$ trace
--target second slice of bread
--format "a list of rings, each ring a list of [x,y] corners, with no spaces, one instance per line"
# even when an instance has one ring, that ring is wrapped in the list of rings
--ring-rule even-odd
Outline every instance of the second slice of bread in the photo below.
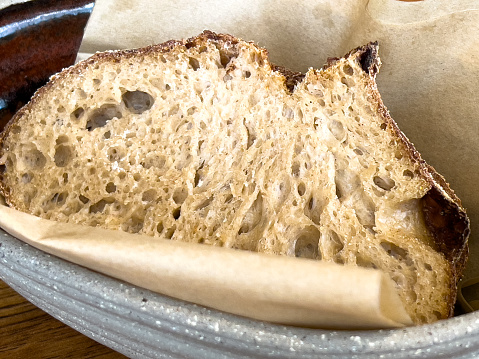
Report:
[[[8,203],[13,207],[41,217],[65,222],[80,223],[165,238],[382,269],[394,280],[408,312],[416,323],[431,322],[451,315],[456,295],[456,286],[467,256],[468,219],[458,199],[439,175],[424,162],[390,117],[380,98],[375,81],[380,64],[375,43],[353,50],[342,59],[332,59],[325,68],[300,74],[270,64],[266,50],[231,36],[207,32],[186,41],[173,41],[143,49],[98,54],[56,75],[11,122],[1,138],[1,187]],[[298,273],[298,280],[308,273]]]

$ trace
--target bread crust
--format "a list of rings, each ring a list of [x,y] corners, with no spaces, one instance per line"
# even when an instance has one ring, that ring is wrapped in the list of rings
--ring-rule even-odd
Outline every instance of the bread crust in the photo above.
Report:
[[[401,142],[410,156],[419,166],[421,176],[430,184],[431,188],[421,200],[422,209],[428,229],[432,235],[437,250],[443,254],[450,264],[452,273],[450,285],[452,295],[448,298],[451,317],[453,315],[458,283],[464,270],[469,254],[468,239],[470,232],[470,221],[460,200],[443,177],[431,166],[425,162],[413,144],[399,128],[397,124],[391,117],[389,112],[383,102],[377,87],[375,79],[381,65],[378,53],[378,42],[372,42],[366,45],[359,47],[349,52],[345,57],[357,56],[365,73],[369,74],[370,82],[368,86],[372,97],[378,106],[378,112],[384,120],[388,127]],[[332,65],[337,59],[328,59],[328,66]]]
[[[431,188],[421,200],[422,210],[426,224],[433,238],[437,251],[441,252],[450,264],[452,274],[450,285],[452,295],[448,298],[451,316],[453,312],[457,284],[463,272],[468,255],[468,246],[467,242],[470,230],[469,220],[459,199],[442,176],[435,171],[433,167],[427,165],[413,145],[400,129],[391,117],[380,96],[375,79],[381,64],[378,54],[378,44],[373,42],[346,53],[345,58],[354,57],[359,61],[363,70],[368,76],[368,82],[367,87],[371,100],[376,106],[378,113],[387,125],[387,129],[397,138],[410,157],[418,165],[420,176],[428,182]],[[94,54],[91,58],[71,67],[56,75],[52,76],[51,81],[37,91],[28,104],[18,111],[5,128],[0,137],[0,159],[4,152],[4,140],[13,129],[19,119],[33,107],[36,101],[56,83],[68,77],[80,74],[88,67],[103,62],[110,61],[114,62],[125,61],[132,57],[152,55],[157,56],[182,47],[186,49],[195,46],[200,46],[207,41],[212,41],[226,47],[233,53],[239,51],[238,46],[241,40],[230,35],[214,33],[210,31],[206,31],[198,36],[182,41],[171,40],[158,45],[154,45],[139,49],[114,51]],[[305,75],[301,73],[292,71],[280,66],[270,64],[272,71],[276,71],[284,77],[284,86],[293,93],[296,85],[302,81]],[[0,191],[11,206],[16,207],[9,198],[10,190],[3,181],[4,164],[0,164]],[[331,67],[340,59],[330,58],[324,69]],[[265,56],[268,51],[264,50]]]

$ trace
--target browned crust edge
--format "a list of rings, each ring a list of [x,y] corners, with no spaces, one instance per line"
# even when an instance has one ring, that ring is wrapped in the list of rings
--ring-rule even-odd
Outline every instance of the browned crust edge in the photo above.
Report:
[[[457,284],[461,277],[467,260],[469,251],[467,242],[470,230],[470,224],[465,210],[462,206],[460,201],[443,177],[424,161],[419,153],[391,117],[381,98],[375,79],[381,64],[378,54],[378,42],[372,42],[350,51],[344,58],[355,57],[368,77],[368,88],[371,98],[371,102],[376,104],[378,112],[390,130],[400,141],[410,156],[418,165],[421,176],[431,185],[431,189],[421,200],[425,221],[437,247],[451,265],[451,279],[450,286],[452,295],[447,299],[450,309],[450,316],[452,316],[457,292]],[[86,68],[105,61],[125,61],[138,55],[161,54],[182,46],[186,49],[201,44],[207,39],[222,45],[226,44],[234,50],[243,40],[227,34],[218,34],[207,30],[197,36],[182,41],[172,40],[159,44],[137,49],[113,51],[98,53],[88,59],[68,68],[53,76],[49,82],[35,93],[30,102],[21,109],[17,113],[9,122],[0,136],[0,159],[3,155],[3,142],[17,121],[25,112],[29,111],[37,100],[57,82],[66,77],[79,74]],[[290,91],[294,91],[294,86],[304,78],[304,74],[292,71],[281,66],[271,65],[272,70],[282,74],[285,79],[285,85]],[[0,191],[11,206],[15,208],[14,204],[9,201],[9,190],[3,182],[2,167],[0,165]],[[327,69],[335,64],[340,58],[330,58],[323,69]]]
[[[468,239],[470,232],[470,222],[465,210],[462,205],[460,200],[443,177],[431,166],[425,162],[413,144],[399,128],[397,124],[391,117],[381,98],[375,79],[381,64],[378,54],[378,42],[372,42],[349,52],[345,57],[356,56],[362,67],[369,77],[368,86],[372,102],[377,104],[378,112],[390,130],[399,139],[409,155],[418,166],[420,175],[430,184],[431,188],[421,200],[421,207],[426,225],[433,238],[437,250],[442,253],[450,264],[451,276],[449,285],[451,295],[445,299],[449,306],[449,316],[453,316],[457,292],[457,285],[462,276],[469,254]],[[334,58],[328,60],[328,66],[334,64],[338,59]]]

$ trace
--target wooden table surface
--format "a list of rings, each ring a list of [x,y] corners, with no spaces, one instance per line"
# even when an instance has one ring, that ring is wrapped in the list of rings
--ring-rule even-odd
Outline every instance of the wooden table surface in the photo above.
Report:
[[[17,359],[51,359],[55,358],[62,359],[86,359],[90,358],[107,359],[127,358],[126,357],[100,344],[69,327],[33,305],[0,280],[0,358]]]

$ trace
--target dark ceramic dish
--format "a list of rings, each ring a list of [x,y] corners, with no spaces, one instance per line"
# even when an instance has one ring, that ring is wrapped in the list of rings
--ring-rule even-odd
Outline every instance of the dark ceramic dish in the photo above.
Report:
[[[0,129],[2,129],[15,112],[30,99],[34,91],[45,83],[51,75],[72,64],[75,60],[78,49],[80,45],[84,29],[94,4],[93,0],[35,0],[9,6],[0,10]]]

